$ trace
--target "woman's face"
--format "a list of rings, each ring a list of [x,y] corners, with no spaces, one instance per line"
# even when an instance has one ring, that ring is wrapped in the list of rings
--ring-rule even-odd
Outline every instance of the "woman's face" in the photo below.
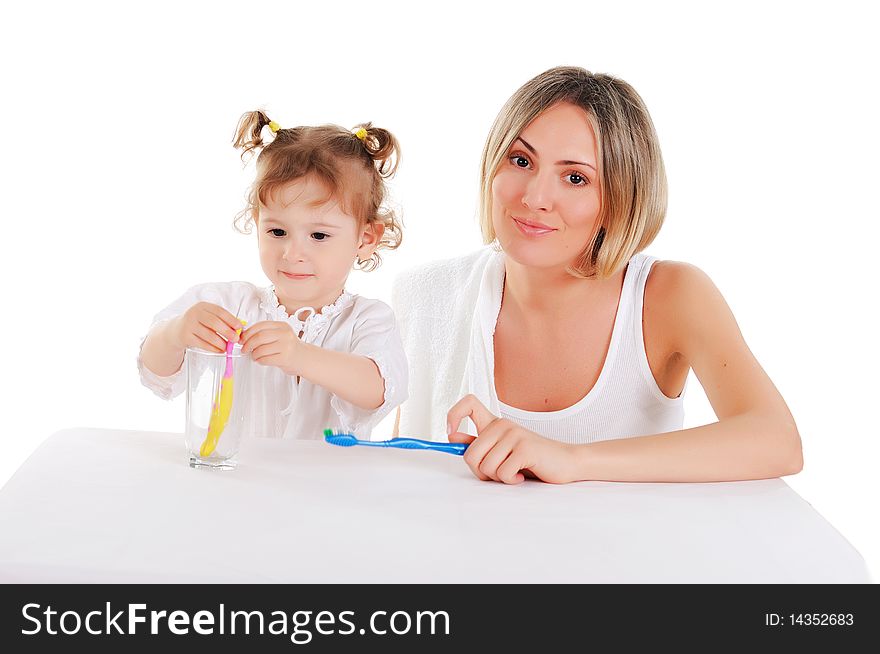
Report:
[[[585,112],[572,104],[560,103],[546,110],[535,118],[514,142],[500,166],[492,183],[493,224],[497,238],[504,252],[515,261],[525,266],[545,268],[566,267],[584,250],[596,226],[601,200],[599,188],[596,139]]]

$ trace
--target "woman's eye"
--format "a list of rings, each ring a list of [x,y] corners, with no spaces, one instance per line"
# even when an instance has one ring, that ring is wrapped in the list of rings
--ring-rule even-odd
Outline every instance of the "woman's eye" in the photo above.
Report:
[[[311,236],[314,240],[321,241],[326,239],[329,238],[329,234],[318,232],[316,232],[311,234]]]
[[[286,235],[286,232],[282,229],[277,228],[269,230],[269,233],[276,237],[282,237]]]
[[[522,168],[529,168],[529,162],[527,158],[521,155],[512,155],[510,158],[511,162],[516,166]]]
[[[571,184],[576,185],[583,185],[587,184],[587,179],[581,175],[577,173],[570,173],[568,176],[568,180]]]

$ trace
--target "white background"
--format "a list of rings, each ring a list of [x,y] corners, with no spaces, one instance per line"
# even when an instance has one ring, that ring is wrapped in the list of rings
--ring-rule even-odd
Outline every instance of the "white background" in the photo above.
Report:
[[[332,122],[349,127],[365,119],[394,131],[403,145],[403,160],[392,190],[405,220],[405,244],[374,274],[353,273],[349,289],[388,301],[393,274],[421,260],[464,254],[480,244],[476,216],[479,155],[491,122],[507,97],[527,79],[553,65],[570,64],[623,77],[641,93],[651,111],[663,148],[671,191],[667,224],[648,252],[661,258],[688,261],[706,270],[728,300],[751,347],[789,404],[802,434],[806,468],[786,481],[862,552],[876,580],[880,574],[880,531],[877,524],[878,405],[876,314],[878,132],[875,30],[865,3],[666,3],[508,2],[436,3],[217,3],[31,3],[0,9],[0,60],[2,64],[2,253],[2,445],[0,483],[4,483],[47,436],[59,429],[80,426],[181,432],[183,401],[163,402],[138,384],[136,350],[154,314],[195,282],[243,279],[264,284],[254,241],[230,227],[254,172],[242,166],[229,141],[240,113],[262,107],[283,126]],[[698,384],[690,379],[687,426],[715,420]]]

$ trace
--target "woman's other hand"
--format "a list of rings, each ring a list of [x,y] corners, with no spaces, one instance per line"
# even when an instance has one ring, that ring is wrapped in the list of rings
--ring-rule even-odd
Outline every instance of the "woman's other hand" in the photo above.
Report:
[[[463,457],[475,476],[483,480],[492,480],[510,484],[519,484],[528,476],[552,483],[565,483],[575,481],[572,446],[545,438],[510,421],[495,416],[473,395],[466,395],[450,409],[447,416],[447,427],[450,442],[470,443]],[[463,418],[470,418],[476,427],[479,436],[475,437],[457,431]]]

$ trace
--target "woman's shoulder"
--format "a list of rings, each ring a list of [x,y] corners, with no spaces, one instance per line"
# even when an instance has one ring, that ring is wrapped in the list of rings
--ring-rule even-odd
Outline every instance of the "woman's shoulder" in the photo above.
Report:
[[[424,280],[434,278],[445,279],[450,276],[459,277],[466,277],[472,274],[477,269],[481,269],[492,259],[501,254],[491,246],[487,246],[468,254],[452,258],[428,261],[411,267],[398,274],[395,279],[395,283],[402,282],[412,279]]]
[[[462,256],[426,262],[409,268],[395,275],[393,286],[394,304],[400,299],[408,302],[434,295],[453,297],[449,293],[458,294],[476,279],[478,283],[487,265],[503,256],[499,251],[491,246],[487,246]]]
[[[503,261],[503,254],[491,247],[484,248],[460,257],[424,263],[398,274],[395,278],[392,290],[392,304],[398,320],[404,326],[410,323],[448,324],[457,306],[473,306],[479,293],[480,283],[488,266],[494,262]]]
[[[676,304],[696,300],[710,292],[716,290],[709,276],[697,266],[685,262],[670,260],[655,260],[652,266],[646,282],[645,295],[646,303],[649,298],[667,304]]]
[[[691,263],[668,260],[657,260],[653,264],[645,286],[643,317],[646,327],[649,323],[655,333],[666,334],[671,338],[689,340],[721,320],[727,320],[730,315],[730,311],[720,292],[706,272]],[[676,343],[675,348],[680,351],[681,343]]]

